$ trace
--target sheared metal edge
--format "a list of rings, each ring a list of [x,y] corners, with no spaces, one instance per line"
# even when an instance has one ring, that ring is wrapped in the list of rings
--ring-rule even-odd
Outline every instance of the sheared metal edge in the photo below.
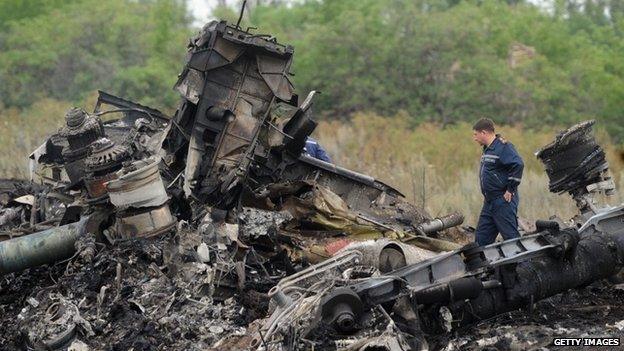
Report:
[[[541,158],[546,151],[559,145],[563,145],[567,143],[569,138],[574,134],[584,129],[588,129],[587,132],[591,132],[592,131],[591,127],[595,124],[595,120],[589,120],[577,124],[565,130],[560,134],[556,136],[555,140],[535,152],[535,157]]]

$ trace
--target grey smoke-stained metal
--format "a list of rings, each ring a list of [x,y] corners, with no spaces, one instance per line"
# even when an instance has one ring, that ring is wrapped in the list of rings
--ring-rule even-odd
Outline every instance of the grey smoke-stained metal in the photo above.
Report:
[[[141,208],[161,206],[169,200],[166,191],[163,181],[160,175],[158,166],[160,161],[157,157],[153,157],[148,159],[138,161],[125,165],[117,174],[117,178],[106,183],[106,187],[110,197],[111,203],[119,209],[124,210],[130,208]]]
[[[279,339],[288,340],[290,332],[295,332],[301,338],[313,337],[320,345],[327,340],[317,335],[322,330],[325,335],[370,335],[371,311],[380,306],[392,306],[395,316],[402,316],[396,322],[414,350],[423,345],[423,335],[448,332],[452,328],[468,325],[523,306],[543,298],[614,275],[624,266],[624,238],[621,226],[601,225],[592,226],[592,232],[580,233],[574,228],[559,229],[557,222],[537,221],[539,233],[482,247],[470,245],[455,251],[437,255],[415,264],[408,264],[379,276],[337,282],[336,278],[321,271],[316,277],[316,291],[322,291],[322,299],[318,305],[310,305],[311,295],[290,295],[293,300],[291,309],[293,313],[270,317],[272,329],[262,328],[267,342]],[[341,252],[341,260],[334,260],[333,271],[348,271],[352,265],[371,263],[368,257],[378,251],[365,250],[357,256],[357,263],[343,260],[350,251]],[[624,215],[617,207],[610,216],[603,216],[615,224],[613,217],[622,222]],[[286,292],[297,291],[297,281],[291,281]],[[305,270],[311,275],[317,268],[313,266]],[[372,264],[380,265],[381,261],[372,260]],[[409,322],[401,318],[414,316]],[[410,303],[401,303],[407,297]]]
[[[95,201],[106,200],[108,195],[105,184],[106,183],[118,177],[116,173],[122,166],[122,162],[126,160],[130,157],[130,153],[127,147],[121,145],[117,145],[112,141],[106,138],[100,138],[91,144],[90,149],[90,154],[85,161],[85,167],[88,175],[85,178],[85,185],[91,202]]]
[[[624,218],[624,205],[608,208],[603,208],[583,222],[579,229],[579,233],[583,235],[590,235],[596,232],[605,232],[624,235],[624,226],[622,226],[622,218]]]
[[[120,168],[122,162],[130,157],[130,153],[127,147],[121,145],[117,145],[112,141],[106,138],[100,138],[92,143],[90,146],[90,154],[85,163],[88,171],[95,173],[103,172],[108,173],[112,172]]]
[[[188,123],[189,142],[185,175],[185,190],[188,195],[193,194],[205,197],[211,194],[223,194],[229,192],[241,178],[245,177],[249,166],[248,157],[253,157],[259,132],[277,99],[288,101],[292,98],[294,88],[288,78],[293,50],[291,46],[285,46],[261,36],[257,36],[230,26],[223,22],[211,22],[203,28],[199,36],[193,39],[189,49],[188,62],[175,88],[189,101],[197,106]],[[176,118],[177,122],[184,123],[186,109],[182,105]]]
[[[117,214],[115,229],[116,233],[123,239],[144,238],[156,236],[171,230],[176,226],[177,220],[171,213],[169,207],[166,203],[158,207],[145,209],[137,211],[135,210],[122,211]]]
[[[79,237],[85,233],[89,217],[83,217],[79,222],[73,223],[32,234],[0,242],[0,274],[5,274],[20,271],[28,268],[51,263],[70,257],[75,251],[74,244]]]
[[[326,186],[331,189],[342,189],[336,193],[347,197],[346,201],[351,204],[357,204],[360,199],[349,198],[349,196],[358,196],[356,188],[360,187],[360,196],[365,196],[368,203],[370,206],[370,199],[376,199],[382,192],[394,197],[403,197],[402,193],[390,186],[368,175],[363,174],[314,158],[308,155],[303,154],[298,157],[298,162],[285,170],[283,176],[286,179],[298,180],[307,177],[313,178],[320,184]]]
[[[98,117],[87,114],[83,109],[73,108],[66,113],[66,126],[60,130],[59,135],[66,141],[67,145],[62,152],[65,170],[72,184],[77,183],[85,177],[85,160],[89,153],[89,148],[91,144],[100,138],[105,136],[105,134],[102,122]]]
[[[168,231],[175,227],[177,221],[172,214],[168,205],[168,197],[159,169],[160,158],[152,157],[147,159],[126,164],[117,174],[117,178],[107,183],[106,186],[109,193],[111,203],[117,208],[115,231],[120,237],[125,239],[143,237],[151,237]]]
[[[44,165],[52,170],[52,179],[55,183],[75,185],[86,176],[92,176],[93,170],[86,170],[85,160],[90,154],[90,144],[103,137],[113,142],[116,146],[131,149],[132,156],[138,159],[151,156],[160,152],[164,137],[171,126],[169,118],[160,111],[115,96],[111,94],[100,91],[93,115],[89,114],[80,109],[75,110],[66,122],[66,126],[57,133],[52,135],[30,155],[30,172],[32,180],[46,173],[41,172],[40,165]],[[98,182],[99,192],[104,190],[101,186],[102,182]],[[113,119],[108,118],[110,114],[121,118]],[[67,178],[61,173],[62,169],[67,173]],[[102,121],[101,116],[107,116],[106,121]],[[89,177],[88,181],[93,181],[93,177]],[[93,199],[94,193],[89,196]],[[100,175],[105,172],[99,171]],[[51,179],[42,178],[47,181]]]
[[[562,259],[556,255],[548,255],[535,260],[524,262],[516,267],[510,267],[507,272],[501,271],[501,283],[499,287],[487,289],[468,301],[455,300],[448,306],[454,321],[453,325],[458,327],[479,321],[512,310],[527,306],[531,303],[577,287],[581,287],[591,283],[614,275],[622,269],[624,256],[624,238],[620,235],[611,235],[607,233],[596,233],[580,240],[576,246],[568,251],[566,259]],[[440,321],[434,319],[430,325],[434,328],[429,332],[445,332],[440,326]]]
[[[342,251],[356,251],[362,254],[360,260],[360,264],[374,267],[382,272],[389,272],[409,264],[414,264],[437,255],[434,252],[410,245],[386,239],[378,239],[352,243],[345,247]]]
[[[146,117],[158,119],[164,123],[169,123],[170,118],[160,111],[156,109],[146,106],[124,99],[98,89],[98,98],[93,112],[98,115],[104,112],[103,107],[105,105],[113,106],[125,114],[124,119],[127,124],[133,125],[136,120],[140,118],[146,118]]]
[[[301,287],[308,288],[319,280],[319,277],[326,276],[333,276],[341,274],[344,271],[360,264],[364,254],[357,250],[346,250],[338,253],[332,257],[317,264],[282,279],[278,284],[281,291],[288,293]]]

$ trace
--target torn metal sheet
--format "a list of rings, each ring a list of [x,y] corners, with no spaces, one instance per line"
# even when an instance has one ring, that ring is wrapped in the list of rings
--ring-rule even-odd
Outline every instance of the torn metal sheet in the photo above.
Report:
[[[34,205],[36,200],[34,195],[26,195],[13,199],[14,202],[27,205],[32,206]]]
[[[223,22],[211,22],[190,42],[188,60],[175,87],[184,99],[172,120],[157,110],[100,91],[94,114],[71,112],[63,132],[55,134],[31,155],[32,162],[51,168],[51,174],[35,170],[46,186],[40,187],[11,184],[20,191],[6,191],[0,181],[0,235],[13,239],[0,243],[0,271],[9,272],[44,263],[58,262],[47,269],[33,269],[0,279],[0,322],[6,327],[0,343],[14,350],[23,346],[24,338],[31,347],[50,348],[81,344],[79,336],[92,348],[135,349],[291,349],[395,350],[422,349],[437,335],[457,335],[457,329],[529,304],[539,299],[616,274],[624,263],[623,208],[594,205],[592,195],[611,189],[605,161],[591,134],[591,121],[571,128],[540,153],[554,189],[569,191],[582,205],[583,216],[569,229],[552,222],[536,222],[534,234],[484,247],[464,246],[435,238],[438,232],[462,224],[463,216],[455,213],[435,219],[406,201],[399,191],[372,177],[302,155],[303,145],[316,127],[312,110],[314,91],[300,104],[289,77],[294,51],[269,36],[254,34]],[[73,241],[76,229],[88,214],[93,219],[82,232],[89,233]],[[476,340],[480,348],[499,344],[492,340]],[[616,288],[610,290],[616,303],[621,299]],[[99,123],[114,114],[120,118]],[[86,175],[76,181],[79,170]]]
[[[340,230],[351,236],[362,238],[381,237],[387,229],[367,222],[358,220],[357,214],[350,210],[344,201],[337,195],[332,192],[327,188],[315,184],[303,183],[302,196],[291,196],[285,199],[281,208],[289,213],[300,221],[313,223],[324,229],[331,230]],[[310,190],[305,190],[305,185]]]
[[[295,219],[299,229],[314,229],[323,230],[328,233],[341,233],[347,236],[348,240],[339,239],[331,240],[330,236],[321,234],[316,239],[327,238],[324,242],[319,242],[310,245],[304,252],[312,262],[317,262],[319,258],[329,258],[333,253],[331,246],[342,240],[345,244],[351,241],[385,238],[395,239],[436,252],[454,250],[460,246],[454,243],[424,236],[424,234],[431,234],[461,224],[464,217],[456,213],[426,222],[422,222],[419,226],[410,225],[408,221],[387,220],[388,217],[379,212],[375,213],[378,217],[372,218],[352,210],[343,199],[328,188],[311,181],[296,181],[284,183],[276,183],[265,187],[256,197],[269,199],[272,204],[279,204],[272,209],[289,212]]]
[[[400,223],[420,223],[427,218],[421,210],[405,202],[397,190],[371,177],[302,155],[305,141],[317,125],[312,117],[313,90],[299,106],[289,79],[289,70],[294,52],[290,46],[280,44],[263,36],[256,36],[221,22],[212,22],[203,28],[199,36],[191,40],[188,61],[176,86],[184,99],[173,121],[175,125],[164,144],[171,161],[168,165],[177,172],[184,173],[184,189],[186,196],[220,208],[231,209],[242,196],[244,204],[254,206],[245,202],[274,183],[290,181],[311,181],[326,187],[345,201],[351,210],[390,226]]]
[[[61,328],[54,323],[33,323],[32,347],[78,344],[77,336],[94,336],[95,345],[124,349],[164,348],[205,349],[215,345],[235,345],[219,338],[238,330],[249,335],[262,327],[257,321],[271,311],[281,311],[288,319],[277,318],[262,332],[271,337],[290,321],[315,318],[309,308],[319,304],[341,305],[344,294],[332,292],[332,298],[324,299],[334,286],[322,286],[330,277],[335,283],[383,276],[433,255],[430,251],[396,242],[353,243],[358,240],[387,237],[418,242],[424,237],[430,248],[439,240],[423,236],[460,223],[457,217],[430,219],[426,212],[406,202],[397,190],[369,176],[301,155],[304,144],[317,125],[312,116],[314,90],[300,103],[289,77],[294,51],[269,36],[254,34],[223,22],[211,22],[190,42],[188,60],[175,87],[184,99],[172,120],[158,110],[100,91],[93,114],[70,110],[65,128],[32,153],[35,174],[46,184],[42,191],[31,191],[0,198],[0,214],[7,215],[3,236],[16,237],[4,243],[12,245],[24,239],[28,258],[7,271],[56,261],[44,279],[59,279],[44,292],[28,296],[28,307],[20,311],[20,320],[38,320],[43,306],[74,308],[87,314],[88,324],[74,313]],[[393,325],[367,336],[357,349],[392,349],[403,345],[403,332]],[[28,243],[41,236],[54,236],[88,219],[94,218],[83,231],[90,233],[72,241],[74,256],[67,257],[69,239],[59,238],[60,245],[43,243],[46,250],[36,250]],[[319,291],[293,310],[294,295],[307,291]],[[0,281],[0,296],[4,302],[6,289],[21,289]],[[334,312],[331,318],[346,326],[351,321]],[[16,203],[15,198],[32,195],[32,204]],[[378,308],[374,318],[390,320]],[[36,277],[42,270],[19,273]],[[307,269],[313,263],[328,258],[324,264]],[[51,314],[64,320],[66,315],[60,312]],[[374,268],[363,267],[370,260]],[[40,279],[20,279],[18,283]],[[270,288],[284,278],[275,290]],[[357,345],[344,339],[344,345]]]
[[[253,155],[258,134],[271,106],[276,98],[288,100],[292,97],[292,86],[288,77],[292,54],[292,48],[277,44],[230,26],[223,22],[210,22],[202,31],[199,37],[192,41],[187,65],[176,87],[189,101],[197,105],[196,112],[187,126],[192,128],[185,133],[190,136],[185,175],[185,188],[187,192],[206,195],[215,192],[222,193],[236,184],[236,179],[244,176],[235,172],[247,172],[249,164],[246,158]],[[185,109],[181,108],[176,119],[181,120]],[[262,51],[271,55],[267,57],[261,55]],[[199,77],[199,72],[203,72],[203,77]]]
[[[122,123],[132,127],[140,118],[148,118],[157,120],[161,123],[169,123],[170,118],[160,111],[156,109],[146,106],[124,99],[98,89],[98,98],[94,109],[94,113],[99,115],[111,111],[104,108],[107,105],[114,107],[114,111],[123,113]],[[114,121],[114,123],[119,123],[118,121]]]

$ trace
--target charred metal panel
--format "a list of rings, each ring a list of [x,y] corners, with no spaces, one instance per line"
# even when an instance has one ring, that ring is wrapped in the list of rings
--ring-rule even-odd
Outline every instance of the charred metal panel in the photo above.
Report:
[[[553,142],[539,150],[536,155],[543,163],[549,179],[549,190],[554,193],[561,193],[568,192],[574,199],[583,216],[587,216],[599,212],[595,195],[600,194],[611,195],[615,194],[615,185],[609,171],[609,167],[604,151],[594,138],[593,127],[596,121],[590,120],[575,125],[559,133]]]
[[[345,200],[349,207],[357,211],[373,215],[372,208],[376,205],[383,206],[390,200],[404,196],[395,189],[369,176],[352,171],[311,157],[306,155],[302,155],[293,163],[287,167],[282,175],[282,179],[287,180],[315,180],[318,184],[328,188]]]
[[[192,120],[185,172],[185,191],[205,199],[211,194],[218,194],[236,184],[237,178],[245,177],[249,163],[246,159],[253,155],[257,137],[269,113],[270,107],[277,99],[291,100],[294,89],[288,77],[293,52],[292,48],[229,26],[224,22],[211,22],[190,45],[188,62],[176,87],[185,99],[175,120],[182,120],[183,116]],[[196,110],[189,114],[188,102],[197,105]]]

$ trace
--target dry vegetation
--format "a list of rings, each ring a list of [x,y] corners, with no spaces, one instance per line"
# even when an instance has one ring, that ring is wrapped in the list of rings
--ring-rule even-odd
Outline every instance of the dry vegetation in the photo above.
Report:
[[[480,148],[472,141],[470,124],[460,123],[443,128],[428,123],[415,127],[409,125],[409,116],[401,115],[386,118],[373,114],[359,113],[348,122],[340,121],[322,121],[314,134],[338,164],[373,176],[401,190],[410,201],[426,207],[432,215],[442,215],[454,210],[462,211],[467,216],[467,224],[475,225],[482,201],[477,176]],[[64,113],[72,104],[44,98],[22,112],[12,109],[0,109],[0,178],[28,178],[28,154],[50,134],[62,125]],[[565,219],[574,214],[574,206],[568,195],[555,195],[548,192],[547,187],[548,181],[542,166],[534,156],[534,152],[552,140],[558,128],[553,126],[537,131],[505,126],[499,131],[518,148],[525,161],[526,167],[520,190],[521,197],[520,216],[530,220],[545,218],[556,213]],[[599,131],[598,136],[607,149],[611,167],[618,185],[624,183],[624,164],[619,154],[604,132]],[[79,105],[93,107],[94,95]],[[621,202],[624,198],[617,195],[611,202]]]
[[[0,104],[0,151],[0,178],[28,178],[28,156],[34,149],[42,144],[46,137],[54,133],[63,125],[65,112],[75,104],[69,102],[50,99],[42,99],[35,102],[31,107],[21,110],[15,108],[3,109]],[[74,105],[82,107],[90,113],[97,98],[97,93],[93,92],[83,101]]]
[[[27,109],[21,111],[15,108],[0,110],[0,148],[2,152],[0,156],[0,178],[28,178],[28,157],[31,152],[44,141],[46,136],[52,133],[62,125],[64,113],[72,104],[49,99],[44,99],[37,102]]]
[[[336,121],[322,122],[315,133],[320,141],[337,163],[348,168],[367,173],[401,190],[409,200],[426,207],[432,215],[441,215],[457,209],[465,214],[469,225],[475,225],[483,201],[478,184],[478,164],[481,150],[472,140],[471,126],[466,123],[460,123],[443,128],[426,123],[416,127],[409,126],[409,116],[399,115],[387,119],[376,115],[362,113],[356,115],[347,123]],[[534,155],[535,151],[553,140],[557,130],[564,129],[550,126],[541,131],[527,130],[519,126],[513,127],[504,126],[499,130],[509,141],[513,142],[525,161],[525,171],[520,188],[520,216],[529,220],[545,218],[557,213],[562,218],[570,218],[576,212],[573,202],[567,194],[557,195],[548,192],[548,179],[541,164]],[[618,185],[624,184],[623,161],[604,131],[598,130],[598,138],[606,148],[614,177]],[[624,200],[619,196],[615,196],[608,201],[614,203]]]

